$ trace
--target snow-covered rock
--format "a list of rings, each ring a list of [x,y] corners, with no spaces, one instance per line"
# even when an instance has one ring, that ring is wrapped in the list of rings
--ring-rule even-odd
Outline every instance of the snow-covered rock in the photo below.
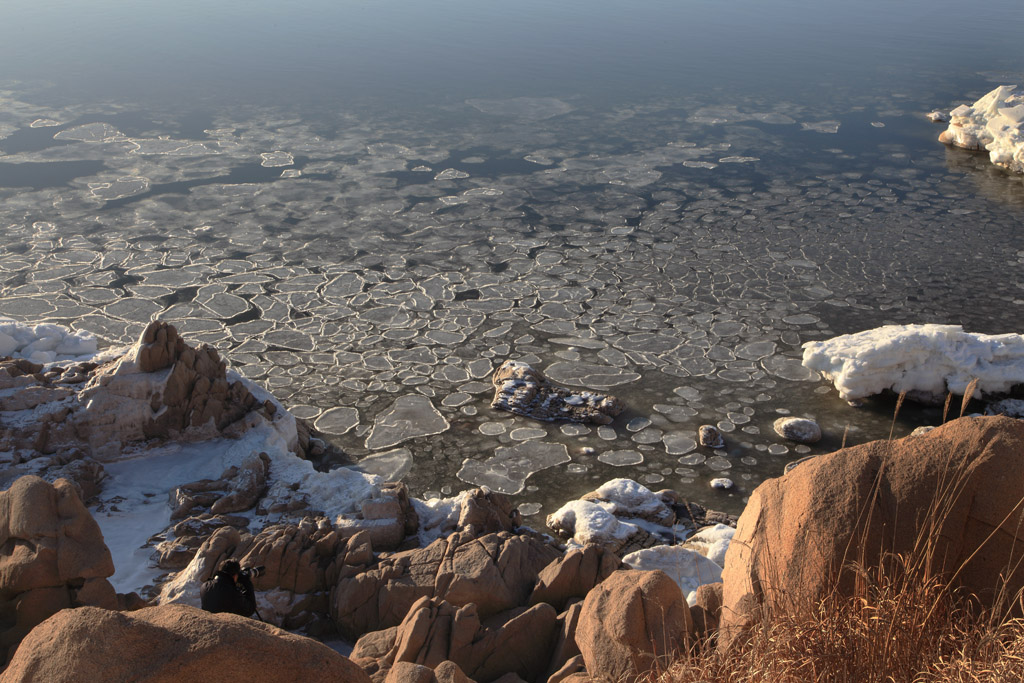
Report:
[[[941,401],[947,392],[962,395],[973,380],[978,380],[975,396],[1007,392],[1016,384],[1024,383],[1024,336],[1017,334],[989,335],[965,332],[960,325],[915,324],[887,326],[804,344],[803,365],[833,382],[841,397],[849,401],[879,394],[886,390],[910,393],[915,399]]]
[[[720,567],[724,567],[725,556],[736,529],[724,524],[716,524],[701,529],[688,539],[682,546],[700,553]]]
[[[820,427],[814,420],[807,418],[783,417],[776,420],[773,424],[773,428],[776,433],[784,438],[801,443],[812,444],[820,440],[822,435]]]
[[[971,105],[961,105],[950,112],[950,125],[939,137],[940,142],[968,149],[988,151],[992,163],[1016,172],[1024,172],[1024,89],[1014,85],[1003,85],[996,88]]]

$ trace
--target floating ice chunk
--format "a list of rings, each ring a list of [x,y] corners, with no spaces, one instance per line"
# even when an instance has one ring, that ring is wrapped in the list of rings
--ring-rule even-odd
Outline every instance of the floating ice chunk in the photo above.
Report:
[[[760,158],[756,157],[744,156],[729,156],[718,159],[719,163],[748,163],[753,162],[760,161]]]
[[[449,168],[440,172],[434,176],[434,180],[446,180],[468,178],[470,174],[453,168]]]
[[[398,448],[386,452],[369,455],[361,459],[353,468],[367,474],[379,475],[384,481],[399,481],[409,472],[413,464],[413,457],[408,448]]]
[[[623,562],[633,569],[647,571],[662,570],[677,583],[685,596],[689,605],[693,606],[696,602],[696,591],[700,585],[722,581],[722,567],[695,551],[679,546],[657,546],[628,554],[623,557]]]
[[[828,121],[808,122],[801,122],[801,128],[804,130],[822,133],[833,134],[837,133],[841,124],[839,121],[827,120]]]
[[[54,139],[61,140],[68,140],[86,142],[105,142],[125,137],[124,135],[111,125],[106,123],[98,122],[82,125],[61,131],[54,135]]]
[[[597,459],[602,462],[611,466],[620,467],[641,464],[644,460],[643,455],[636,450],[625,449],[621,450],[616,450],[608,451],[599,455]]]
[[[1024,89],[1014,85],[1004,85],[996,88],[970,106],[962,105],[950,112],[950,125],[939,137],[939,142],[969,149],[985,150],[989,152],[990,161],[994,164],[1019,173],[1024,173]]]
[[[546,369],[546,373],[549,378],[560,383],[604,389],[638,380],[641,376],[637,373],[628,371],[615,367],[568,361],[560,361],[552,364]]]
[[[326,411],[315,421],[314,426],[317,430],[326,434],[335,435],[342,435],[348,432],[359,423],[359,412],[357,408],[344,406],[332,408]]]
[[[268,167],[280,167],[289,166],[294,164],[294,158],[292,154],[288,152],[277,150],[279,151],[267,152],[261,153],[261,166]]]
[[[1007,392],[1014,385],[1024,382],[1024,336],[1017,334],[988,335],[964,332],[960,325],[919,324],[886,326],[822,341],[804,343],[803,365],[833,382],[843,399],[852,400],[878,394],[886,390],[897,392],[912,392],[915,398],[941,401],[947,392],[963,394],[971,380],[979,380],[975,395]]]
[[[143,193],[149,189],[149,179],[141,176],[123,176],[112,182],[103,182],[89,183],[90,192],[95,197],[106,201],[110,201]]]
[[[949,121],[950,117],[949,113],[945,112],[941,110],[934,110],[925,116],[932,122],[939,123],[945,123]]]
[[[734,483],[731,479],[722,477],[723,478],[715,478],[710,481],[710,486],[716,489],[727,490],[733,487]]]
[[[374,450],[391,447],[409,439],[442,433],[448,429],[450,425],[427,397],[420,395],[409,395],[400,397],[385,411],[378,415],[371,431],[365,442],[365,447]]]
[[[483,461],[466,459],[456,476],[461,480],[479,486],[486,486],[494,490],[510,495],[520,493],[525,485],[527,478],[538,471],[572,461],[564,444],[550,443],[535,441],[528,441],[512,447],[498,447],[494,456]]]
[[[28,125],[31,128],[54,127],[62,124],[60,122],[53,119],[45,118],[40,118],[33,121]]]

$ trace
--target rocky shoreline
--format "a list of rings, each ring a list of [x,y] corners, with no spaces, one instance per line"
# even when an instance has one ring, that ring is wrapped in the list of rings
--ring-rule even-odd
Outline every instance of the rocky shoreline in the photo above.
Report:
[[[674,490],[653,491],[631,479],[614,479],[547,516],[548,532],[528,528],[509,498],[484,486],[447,499],[416,500],[404,485],[344,467],[321,470],[314,464],[343,459],[310,425],[290,415],[272,396],[229,372],[214,349],[188,347],[172,326],[154,321],[133,348],[47,367],[27,359],[0,360],[0,452],[8,454],[0,496],[0,529],[11,552],[0,559],[5,626],[0,635],[12,664],[0,681],[21,680],[70,631],[109,628],[109,619],[94,611],[60,612],[69,606],[141,611],[140,622],[118,621],[118,628],[151,623],[172,629],[186,620],[201,631],[220,618],[186,609],[198,605],[198,585],[227,557],[267,569],[256,581],[264,621],[320,639],[342,637],[355,644],[351,657],[360,668],[341,666],[338,680],[387,680],[562,681],[574,676],[597,679],[646,670],[655,660],[635,653],[666,653],[700,634],[714,633],[723,614],[723,644],[736,637],[754,606],[774,600],[759,543],[788,552],[785,566],[804,567],[782,577],[808,595],[816,594],[808,572],[828,575],[843,540],[858,532],[857,523],[815,505],[821,490],[850,510],[870,494],[870,472],[887,447],[868,444],[819,458],[759,487],[740,520],[683,499]],[[891,472],[893,505],[922,509],[937,452],[948,454],[950,442],[969,445],[962,456],[968,464],[1020,457],[1021,422],[1007,418],[968,418],[898,442],[903,461],[925,464],[904,476]],[[621,408],[614,397],[576,396],[517,366],[495,375],[496,401],[539,405],[600,422]],[[992,511],[966,505],[962,518],[1003,528],[1012,485]],[[119,562],[137,562],[132,580],[146,582],[141,593],[118,593],[110,581]],[[806,424],[783,418],[775,429],[788,438],[821,436]],[[623,624],[633,606],[659,610],[659,625]],[[990,567],[963,578],[971,586],[989,579],[1000,553],[985,554]],[[969,557],[978,534],[962,531],[953,556]],[[139,502],[123,494],[138,476],[151,476]],[[992,486],[986,466],[979,465],[976,486]],[[909,526],[893,536],[893,548],[914,534]],[[885,539],[896,518],[870,532]],[[798,531],[785,526],[794,514],[804,521]],[[164,498],[145,492],[167,485]],[[734,538],[744,550],[726,554]]]

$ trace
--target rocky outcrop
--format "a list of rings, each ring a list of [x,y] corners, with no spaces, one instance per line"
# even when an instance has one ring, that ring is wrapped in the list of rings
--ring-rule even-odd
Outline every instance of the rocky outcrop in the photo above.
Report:
[[[552,385],[543,374],[526,363],[511,360],[503,363],[492,375],[492,383],[495,388],[495,393],[491,404],[492,408],[508,411],[542,421],[563,421],[599,424],[610,424],[624,409],[624,404],[616,397],[583,390],[571,390]]]
[[[381,560],[371,569],[358,575],[341,578],[331,595],[331,613],[340,632],[348,638],[354,638],[369,631],[397,625],[403,620],[413,603],[424,597],[439,598],[459,608],[473,602],[481,619],[526,603],[541,570],[561,554],[555,547],[534,535],[513,535],[507,532],[494,533],[476,537],[467,532],[457,532],[424,548],[397,553]]]
[[[405,484],[394,482],[379,485],[379,493],[361,502],[359,512],[354,516],[337,520],[338,532],[344,537],[349,537],[361,532],[368,534],[374,548],[378,550],[393,550],[399,547],[408,536],[415,535],[419,527],[419,519]]]
[[[107,578],[115,573],[113,563],[98,526],[82,503],[74,486],[64,479],[51,484],[38,477],[26,476],[19,479],[6,491],[0,492],[0,627],[0,643],[9,658],[23,637],[36,625],[62,609],[84,605],[94,605],[113,609],[117,607],[117,597]]]
[[[357,574],[366,569],[372,557],[368,534],[360,534],[345,540],[327,519],[308,517],[295,524],[273,524],[253,535],[230,525],[221,526],[204,541],[186,567],[162,587],[161,602],[174,602],[198,606],[200,584],[211,577],[224,559],[234,558],[247,567],[264,567],[262,574],[253,580],[260,600],[262,617],[289,629],[304,628],[312,634],[328,630],[329,594],[341,575]]]
[[[764,482],[753,493],[739,521],[725,560],[723,605],[720,647],[728,647],[750,622],[755,611],[793,608],[812,603],[833,589],[852,595],[857,579],[847,563],[862,558],[866,566],[874,566],[886,555],[908,553],[920,539],[933,545],[929,568],[985,601],[1002,585],[1011,596],[1024,586],[1024,569],[1019,563],[1020,548],[1024,546],[1024,506],[1020,505],[1024,482],[1024,422],[1004,417],[967,417],[950,422],[921,436],[868,443],[808,460],[782,477]]]
[[[661,571],[644,572],[625,570],[613,574],[589,593],[583,604],[575,637],[591,679],[613,682],[629,680],[652,671],[659,663],[663,665],[685,648],[693,628],[689,609],[677,584]]]
[[[550,653],[557,639],[558,621],[554,608],[542,603],[529,608],[512,610],[483,622],[475,604],[458,607],[442,599],[423,597],[414,603],[398,627],[361,638],[352,653],[353,659],[372,671],[374,681],[391,680],[390,670],[399,663],[408,662],[432,669],[447,661],[453,662],[469,678],[480,683],[491,683],[511,673],[526,681],[536,681],[548,669]]]
[[[44,681],[52,683],[70,683],[80,681],[137,681],[141,683],[180,683],[190,681],[245,681],[253,683],[328,681],[343,683],[369,683],[368,677],[358,666],[319,642],[287,632],[255,620],[228,614],[211,614],[187,606],[169,605],[122,613],[89,607],[62,611],[33,630],[0,678],[1,683]]]
[[[694,625],[694,633],[696,638],[706,638],[713,637],[717,632],[719,628],[722,606],[723,586],[721,582],[703,584],[697,588],[695,604],[689,608]]]

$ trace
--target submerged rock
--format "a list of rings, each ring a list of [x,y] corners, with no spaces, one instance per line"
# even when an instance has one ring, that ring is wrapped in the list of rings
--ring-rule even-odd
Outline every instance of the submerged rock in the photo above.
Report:
[[[801,443],[810,444],[818,442],[821,438],[822,434],[819,425],[813,420],[806,418],[782,417],[774,421],[773,428],[776,433],[784,438]]]
[[[492,383],[495,388],[495,394],[490,407],[511,412],[542,421],[564,421],[600,424],[610,424],[624,409],[625,405],[614,396],[587,391],[576,391],[554,386],[541,373],[525,363],[517,361],[506,361],[492,374]]]

